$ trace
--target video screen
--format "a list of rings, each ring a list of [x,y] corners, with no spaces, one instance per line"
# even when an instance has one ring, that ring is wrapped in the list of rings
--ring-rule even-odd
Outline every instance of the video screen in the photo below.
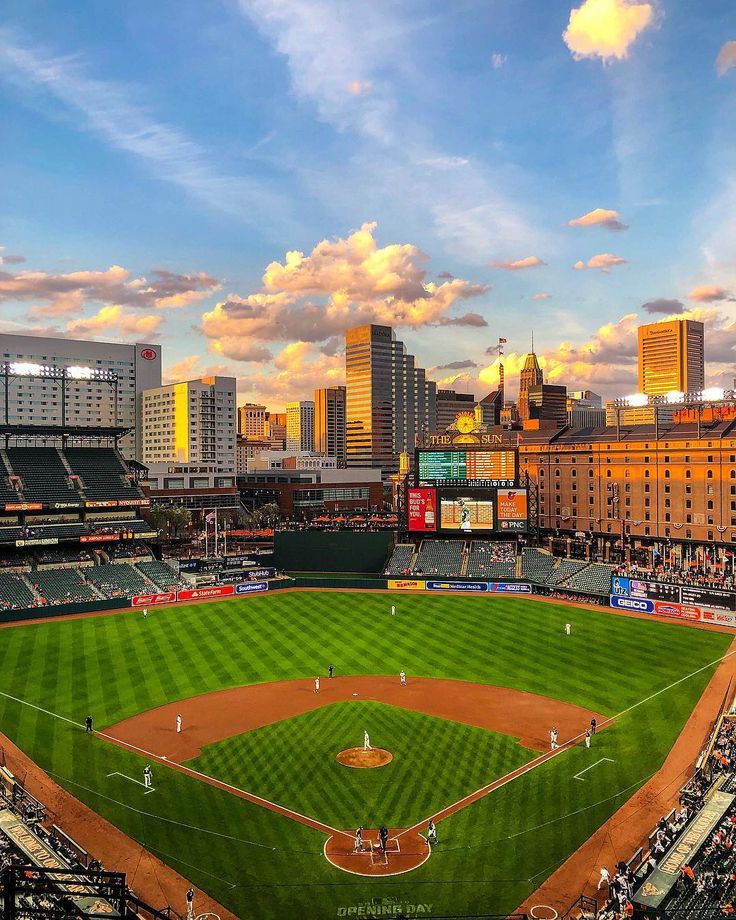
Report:
[[[476,489],[471,490],[455,489],[444,489],[439,491],[440,501],[440,531],[457,531],[465,533],[485,532],[494,531],[494,492],[490,489],[486,490]]]

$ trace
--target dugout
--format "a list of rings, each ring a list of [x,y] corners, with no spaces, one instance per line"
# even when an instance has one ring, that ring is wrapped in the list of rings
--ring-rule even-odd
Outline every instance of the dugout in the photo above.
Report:
[[[312,572],[381,573],[393,548],[394,537],[392,531],[364,532],[336,531],[277,531],[274,536],[274,564],[278,569],[288,572]]]

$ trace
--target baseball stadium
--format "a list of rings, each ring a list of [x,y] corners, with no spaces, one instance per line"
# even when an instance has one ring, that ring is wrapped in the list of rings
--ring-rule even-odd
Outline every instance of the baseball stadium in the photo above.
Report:
[[[736,712],[734,705],[736,594],[727,583],[691,582],[555,551],[537,528],[534,483],[519,476],[514,451],[469,443],[419,449],[396,490],[396,507],[355,528],[343,515],[241,539],[235,550],[195,540],[165,547],[140,465],[125,460],[118,443],[126,430],[6,424],[0,450],[0,846],[4,917],[173,917],[264,918],[417,917],[440,918],[720,917],[730,912],[736,876],[730,833],[736,814]]]

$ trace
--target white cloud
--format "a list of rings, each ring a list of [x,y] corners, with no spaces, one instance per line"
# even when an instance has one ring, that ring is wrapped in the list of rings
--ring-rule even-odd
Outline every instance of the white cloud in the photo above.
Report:
[[[492,54],[491,60],[493,69],[497,70],[502,68],[506,63],[508,59],[507,55],[502,54],[498,52]]]
[[[724,76],[729,69],[736,67],[736,41],[731,40],[724,43],[720,50],[716,60],[716,69],[719,76]]]
[[[563,34],[563,39],[575,58],[598,57],[604,61],[626,58],[631,46],[642,31],[652,24],[654,17],[654,6],[649,3],[638,3],[633,0],[584,0],[581,6],[571,10],[567,28]]]

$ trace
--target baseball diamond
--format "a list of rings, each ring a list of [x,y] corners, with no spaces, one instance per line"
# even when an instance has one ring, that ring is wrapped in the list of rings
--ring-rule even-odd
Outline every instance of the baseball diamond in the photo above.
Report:
[[[199,887],[229,916],[281,918],[298,908],[300,916],[322,920],[374,897],[430,906],[429,916],[500,913],[554,900],[533,893],[619,810],[646,785],[650,808],[662,812],[678,789],[656,779],[677,754],[680,774],[695,757],[735,667],[730,635],[723,632],[522,597],[337,591],[298,591],[158,608],[145,619],[136,611],[20,625],[0,630],[0,719],[5,735],[63,788],[146,850]],[[373,750],[391,754],[380,769],[345,769],[338,756],[354,747],[363,755],[364,731]],[[141,786],[145,766],[151,766],[153,792]],[[598,727],[588,748],[584,736],[594,718]],[[436,842],[427,842],[429,818],[436,824]],[[648,810],[630,828],[651,825]],[[94,715],[94,732],[83,730],[87,713]],[[69,831],[84,841],[84,823]]]

